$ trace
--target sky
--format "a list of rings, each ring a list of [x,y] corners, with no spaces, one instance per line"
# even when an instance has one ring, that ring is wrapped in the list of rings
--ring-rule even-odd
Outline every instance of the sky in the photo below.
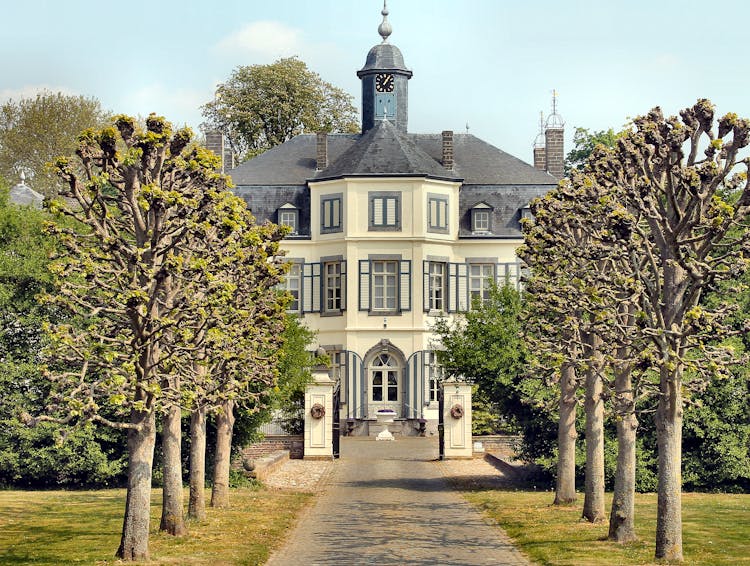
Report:
[[[729,111],[750,118],[750,83],[747,23],[750,19],[750,1],[730,0],[715,4],[690,0],[525,0],[389,0],[390,42],[400,48],[413,75],[409,85],[409,132],[432,133],[448,130],[471,133],[530,163],[533,144],[539,130],[540,112],[550,115],[553,89],[558,93],[557,109],[565,124],[567,153],[577,126],[595,130],[617,129],[657,105],[670,115],[702,98],[710,98],[721,115]],[[202,121],[201,105],[211,100],[216,87],[239,66],[270,63],[281,57],[296,55],[325,80],[349,92],[360,108],[360,82],[356,75],[370,48],[381,41],[376,29],[381,21],[382,0],[225,0],[217,2],[186,0],[65,0],[22,0],[4,5],[0,47],[0,102],[32,96],[41,89],[97,97],[107,111],[144,116],[155,111],[176,124],[199,128]]]

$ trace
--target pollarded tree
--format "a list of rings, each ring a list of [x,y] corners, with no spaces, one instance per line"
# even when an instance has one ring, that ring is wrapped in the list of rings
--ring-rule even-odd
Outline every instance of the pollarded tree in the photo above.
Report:
[[[583,517],[592,522],[602,521],[604,516],[604,469],[603,418],[604,412],[602,372],[601,331],[602,314],[608,302],[599,283],[607,269],[601,247],[601,225],[591,222],[593,187],[591,183],[575,183],[566,179],[545,196],[531,203],[535,220],[524,224],[525,244],[518,253],[532,271],[527,287],[530,316],[526,320],[527,336],[533,345],[531,349],[538,352],[537,361],[556,370],[560,388],[558,440],[558,464],[556,504],[565,504],[575,501],[574,469],[575,465],[575,420],[578,387],[584,386],[586,425],[586,484]]]
[[[163,421],[164,484],[161,529],[173,534],[183,533],[182,503],[181,413],[184,408],[192,412],[189,516],[200,519],[204,514],[205,450],[205,417],[207,412],[222,422],[231,422],[231,407],[251,405],[257,411],[275,385],[276,370],[273,353],[280,338],[284,315],[283,302],[276,288],[283,274],[278,244],[286,230],[273,224],[258,226],[243,200],[225,191],[213,204],[213,215],[200,225],[201,237],[193,239],[180,258],[180,267],[171,278],[172,284],[166,304],[174,304],[176,324],[164,346],[172,372],[170,385],[176,386],[187,378],[188,385],[180,388],[179,400],[174,400],[166,411]],[[215,451],[222,456],[214,486],[228,486],[230,453],[228,449]],[[226,427],[230,448],[232,427]]]
[[[227,139],[236,158],[240,160],[252,157],[301,133],[322,131],[337,132],[358,132],[357,113],[349,94],[325,81],[316,73],[310,71],[305,63],[295,57],[280,59],[269,65],[241,66],[235,69],[229,79],[218,86],[215,100],[204,105],[203,110],[207,128],[220,130]]]
[[[265,408],[276,385],[278,358],[277,354],[283,334],[285,303],[283,295],[277,288],[282,279],[284,271],[279,243],[287,229],[273,224],[255,225],[255,220],[241,199],[232,196],[231,208],[221,213],[224,222],[207,233],[201,243],[214,259],[209,271],[205,269],[203,256],[196,262],[191,259],[182,273],[186,294],[182,309],[192,314],[188,323],[180,326],[181,339],[176,342],[175,361],[180,367],[180,374],[190,374],[197,385],[186,402],[192,412],[191,425],[190,516],[199,518],[204,514],[205,440],[205,419],[207,414],[215,414],[218,431],[212,505],[222,506],[227,504],[232,432],[234,407],[257,412]]]
[[[165,388],[171,371],[165,345],[181,336],[173,330],[180,325],[178,303],[168,298],[192,242],[200,241],[208,227],[223,222],[217,204],[226,193],[226,180],[215,173],[216,157],[191,142],[191,133],[186,128],[173,133],[169,122],[153,115],[146,120],[146,131],[138,131],[132,118],[119,115],[112,126],[99,131],[87,131],[80,135],[76,163],[62,157],[55,165],[67,188],[62,193],[68,200],[55,203],[54,207],[77,222],[74,228],[52,226],[66,251],[54,263],[60,289],[48,300],[67,310],[81,321],[81,325],[59,324],[52,329],[48,371],[55,391],[50,408],[64,422],[88,420],[127,430],[129,463],[126,508],[118,556],[126,560],[147,559],[151,478],[156,429],[155,414],[177,400],[182,391]]]
[[[621,243],[629,255],[632,267],[641,284],[637,316],[638,324],[655,349],[654,365],[659,374],[659,397],[655,417],[658,451],[658,504],[656,542],[656,559],[682,561],[681,456],[683,396],[691,380],[709,379],[733,361],[732,351],[712,345],[711,341],[727,329],[722,319],[728,310],[722,305],[712,309],[698,304],[706,288],[719,280],[736,278],[747,268],[750,249],[750,232],[747,228],[750,203],[749,159],[740,155],[750,142],[750,122],[730,113],[715,121],[713,105],[703,98],[676,117],[665,118],[659,107],[634,120],[634,127],[619,138],[615,150],[598,150],[589,162],[592,178],[603,187],[615,187],[630,215],[623,217]]]
[[[615,244],[622,209],[617,200],[594,182],[585,170],[576,170],[555,189],[531,204],[536,221],[524,223],[525,245],[518,254],[532,269],[527,288],[530,315],[526,319],[527,332],[540,361],[551,360],[559,373],[560,403],[558,478],[556,503],[569,503],[574,495],[574,454],[576,390],[578,386],[574,376],[579,373],[585,390],[586,442],[586,493],[583,516],[590,521],[604,520],[604,398],[615,388],[615,404],[628,410],[618,412],[618,432],[628,432],[627,436],[618,433],[618,470],[616,490],[628,493],[629,511],[622,514],[631,530],[618,529],[618,541],[634,537],[632,505],[634,481],[624,482],[628,478],[634,479],[635,429],[634,395],[631,378],[637,336],[632,319],[633,304],[632,297],[637,286],[623,252]],[[611,372],[616,376],[614,385],[608,378]]]

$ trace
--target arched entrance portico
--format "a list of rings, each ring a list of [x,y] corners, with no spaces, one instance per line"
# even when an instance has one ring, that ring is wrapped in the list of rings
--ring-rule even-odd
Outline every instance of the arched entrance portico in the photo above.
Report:
[[[385,339],[367,353],[365,357],[367,399],[367,413],[370,418],[374,417],[379,409],[390,409],[396,412],[397,417],[403,417],[403,401],[405,358],[402,352]]]

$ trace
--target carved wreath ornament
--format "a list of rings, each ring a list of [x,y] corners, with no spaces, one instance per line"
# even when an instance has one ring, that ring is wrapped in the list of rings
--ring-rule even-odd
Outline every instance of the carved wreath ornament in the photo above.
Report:
[[[315,419],[320,419],[324,417],[326,412],[324,406],[319,403],[315,403],[310,410],[311,417]]]
[[[450,412],[451,416],[455,419],[459,419],[463,417],[464,415],[464,410],[461,404],[455,404],[451,407]]]

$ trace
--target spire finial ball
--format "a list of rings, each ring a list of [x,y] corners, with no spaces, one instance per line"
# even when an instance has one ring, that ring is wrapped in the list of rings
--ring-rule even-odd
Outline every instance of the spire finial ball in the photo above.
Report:
[[[389,12],[387,8],[386,0],[384,0],[384,4],[383,9],[381,13],[383,17],[383,21],[381,23],[378,28],[378,32],[383,39],[383,43],[386,43],[388,39],[392,32],[392,28],[390,24],[387,19]]]

